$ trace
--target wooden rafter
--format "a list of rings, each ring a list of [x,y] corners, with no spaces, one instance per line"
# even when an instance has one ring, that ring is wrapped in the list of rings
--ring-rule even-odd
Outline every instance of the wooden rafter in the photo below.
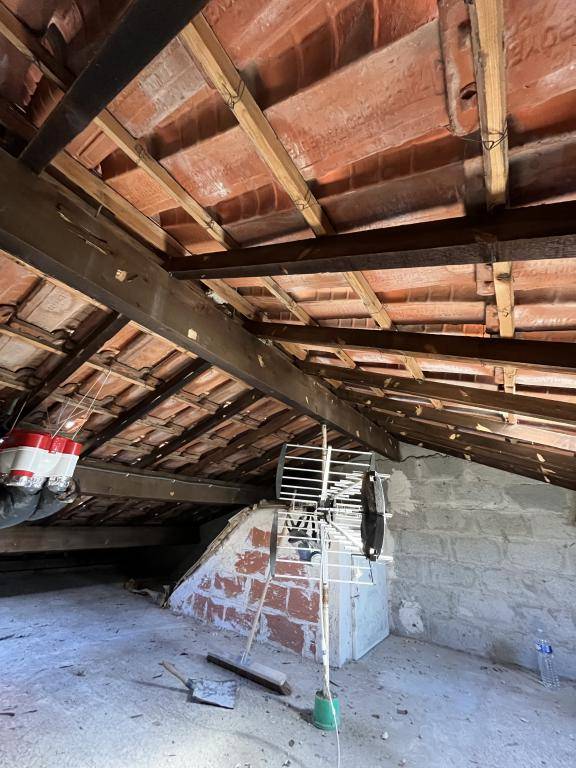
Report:
[[[305,363],[300,366],[307,373],[324,378],[335,379],[356,386],[377,387],[389,394],[398,397],[430,398],[436,397],[448,402],[469,407],[485,409],[495,412],[505,411],[528,417],[566,425],[576,425],[576,405],[560,400],[497,392],[463,384],[450,384],[428,380],[415,382],[405,378],[390,376],[385,373],[376,373],[359,370],[349,370],[341,367],[320,365]]]
[[[203,419],[192,427],[185,429],[182,433],[163,444],[144,456],[138,464],[142,467],[149,467],[165,458],[175,451],[180,449],[210,430],[226,421],[233,414],[238,414],[262,398],[262,394],[253,389],[241,395],[236,401],[224,403],[214,414]]]
[[[471,24],[472,46],[479,110],[480,129],[483,155],[486,204],[489,210],[506,203],[508,195],[508,181],[509,175],[505,75],[504,13],[502,0],[476,0],[468,6]],[[512,261],[495,261],[492,265],[492,271],[500,337],[512,338],[515,332],[513,272]],[[505,391],[512,394],[515,390],[516,368],[508,366],[503,369]]]
[[[571,452],[576,452],[576,433],[569,434],[545,428],[541,425],[509,424],[503,422],[496,416],[486,416],[445,409],[441,413],[419,405],[395,402],[384,398],[347,393],[343,393],[351,402],[364,403],[370,411],[386,413],[391,421],[407,419],[446,425],[468,431],[477,432],[487,435],[497,435]],[[386,424],[386,420],[380,418],[379,423]]]
[[[549,342],[451,335],[367,330],[341,327],[318,327],[248,321],[244,324],[253,333],[262,338],[301,343],[312,347],[329,348],[337,346],[347,349],[377,349],[383,352],[433,359],[449,359],[465,361],[486,362],[498,365],[514,365],[563,373],[576,373],[576,360],[570,353],[572,346],[569,342]]]
[[[332,235],[335,231],[329,218],[252,95],[249,88],[201,12],[180,34],[180,38],[191,55],[199,62],[202,71],[206,74],[236,117],[241,127],[252,143],[260,156],[301,214],[316,236]],[[389,329],[393,326],[390,317],[362,272],[346,271],[343,277],[363,303],[368,313],[379,327]],[[270,276],[264,276],[263,281],[269,291],[297,317],[306,324],[316,324]],[[405,367],[416,378],[423,378],[422,373],[415,360]],[[354,362],[343,350],[336,350],[337,356],[350,367],[356,367]]]
[[[533,445],[528,442],[518,442],[505,439],[496,439],[492,436],[462,430],[456,425],[447,428],[443,425],[434,426],[430,424],[410,423],[397,421],[394,428],[396,432],[407,431],[407,434],[432,439],[447,446],[457,445],[470,450],[474,448],[508,460],[514,458],[538,470],[543,469],[555,471],[566,478],[573,474],[576,461],[573,454]]]
[[[492,452],[488,453],[482,452],[478,449],[470,450],[454,441],[449,444],[442,442],[436,442],[434,437],[427,433],[419,435],[404,431],[397,434],[402,441],[469,461],[473,461],[499,470],[510,472],[523,476],[573,490],[576,490],[576,484],[573,479],[573,475],[569,477],[558,477],[554,472],[524,464],[517,458],[511,461],[507,461],[502,458],[495,456]]]
[[[211,451],[191,466],[185,467],[182,474],[200,474],[208,467],[219,462],[240,450],[247,445],[250,445],[266,436],[280,432],[296,417],[293,411],[283,411],[267,419],[261,426],[255,429],[250,429],[233,439],[226,445]]]
[[[104,109],[93,121],[155,184],[160,187],[201,226],[209,238],[215,240],[223,250],[237,247],[237,243],[223,228],[158,161],[151,156],[143,143],[133,137],[112,114],[109,110]],[[131,228],[149,239],[152,234],[156,247],[166,244],[171,250],[175,244],[180,247],[180,256],[185,255],[185,250],[172,238],[111,188],[63,152],[52,159],[52,164],[80,188],[87,191],[122,220],[126,221]],[[0,34],[17,43],[19,49],[32,61],[39,63],[44,74],[65,92],[74,82],[74,76],[60,64],[11,12],[0,3]],[[222,280],[207,280],[203,282],[218,296],[247,317],[253,317],[255,313],[249,302]],[[274,294],[291,312],[290,302],[285,300],[288,295],[270,278],[268,288],[275,286],[277,290]],[[286,344],[285,351],[303,360],[307,355],[299,346]],[[343,352],[339,358],[349,366],[351,362]],[[35,130],[26,137],[31,140],[35,134]]]
[[[198,478],[187,478],[166,473],[145,471],[125,466],[98,462],[89,462],[83,464],[79,464],[75,473],[82,494],[89,496],[127,498],[135,498],[162,501],[181,501],[199,503],[236,504],[249,503],[261,500],[263,495],[262,489],[252,486],[205,480]]]
[[[152,410],[181,390],[185,386],[200,376],[211,368],[210,364],[204,362],[198,358],[188,364],[171,378],[156,388],[142,400],[121,414],[110,424],[84,443],[82,456],[88,456],[109,440],[115,437],[132,424],[141,419]]]
[[[160,6],[156,0],[133,0],[107,35],[97,52],[90,60],[52,111],[21,155],[22,161],[36,173],[42,171],[58,153],[80,134],[179,32],[204,6],[208,0],[173,0],[168,5]]]
[[[2,532],[0,539],[0,554],[43,552],[123,548],[190,543],[197,541],[198,536],[197,531],[181,527],[147,526],[104,526],[100,527],[86,526],[72,526],[68,527],[50,526],[45,527],[35,526],[18,526]]]
[[[0,153],[0,192],[3,202],[0,212],[0,248],[35,268],[120,313],[141,327],[206,360],[250,386],[367,444],[380,453],[397,456],[397,445],[349,405],[300,371],[281,352],[258,340],[204,296],[192,292],[185,286],[171,279],[148,250],[103,217],[94,218],[89,209],[68,190],[34,176],[6,153]],[[131,280],[121,279],[124,274],[136,276]],[[94,242],[105,243],[105,247],[95,248]]]
[[[571,258],[576,256],[576,201],[537,205],[525,208],[506,209],[464,217],[418,223],[279,243],[229,251],[224,254],[199,254],[191,257],[171,259],[166,266],[177,279],[229,278],[346,272],[353,268],[364,270],[406,269],[465,264],[491,264],[495,261],[522,261]]]

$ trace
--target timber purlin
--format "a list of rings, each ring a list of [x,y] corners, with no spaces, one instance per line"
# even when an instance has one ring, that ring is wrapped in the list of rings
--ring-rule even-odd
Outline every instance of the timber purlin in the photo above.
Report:
[[[5,203],[0,210],[0,247],[21,261],[120,313],[147,331],[215,365],[224,372],[295,409],[350,435],[379,453],[392,457],[398,455],[398,444],[347,403],[340,401],[336,395],[304,374],[281,352],[255,338],[205,296],[192,292],[188,287],[170,279],[151,252],[104,217],[97,217],[68,190],[33,174],[4,152],[0,152],[0,193]],[[119,272],[136,276],[131,280],[119,280]],[[97,249],[92,242],[106,243],[106,247]],[[90,232],[89,239],[78,234]]]
[[[299,343],[313,347],[341,347],[345,349],[375,349],[388,353],[434,359],[448,359],[477,362],[481,361],[499,365],[516,365],[563,373],[576,373],[576,356],[572,354],[573,346],[570,342],[548,342],[440,334],[414,333],[409,332],[320,326],[307,326],[292,324],[246,320],[243,325],[256,336],[276,341]]]
[[[112,312],[104,318],[102,322],[82,340],[78,342],[73,352],[62,361],[34,390],[30,391],[26,397],[25,403],[20,414],[20,418],[24,418],[32,414],[45,399],[96,353],[106,343],[127,325],[127,319],[116,312]]]
[[[427,379],[415,380],[389,375],[385,370],[380,373],[358,369],[350,369],[339,366],[320,365],[312,363],[301,363],[300,368],[308,374],[361,387],[376,387],[393,395],[404,395],[427,399],[435,398],[458,404],[502,412],[508,412],[559,423],[576,425],[576,404],[560,400],[488,390],[461,383],[445,383]],[[374,396],[366,394],[366,401],[372,400]]]
[[[251,389],[232,402],[223,404],[214,414],[206,417],[193,426],[185,430],[179,435],[145,455],[139,463],[140,467],[148,467],[163,459],[225,421],[233,415],[240,413],[263,397],[261,393]]]
[[[181,30],[204,6],[208,0],[171,0],[169,4],[159,3],[155,0],[134,0],[122,16],[113,30],[109,32],[99,51],[72,84],[70,88],[22,153],[21,159],[30,169],[38,173],[42,171],[56,155],[87,127],[142,70]]]
[[[449,444],[437,442],[428,435],[424,434],[420,436],[411,434],[405,431],[398,431],[399,439],[405,442],[437,452],[485,465],[503,471],[510,472],[561,487],[576,491],[576,484],[573,474],[566,478],[560,478],[552,472],[538,471],[533,468],[519,463],[517,459],[513,461],[504,461],[497,457],[476,451],[469,451],[466,447],[460,448],[455,441]]]
[[[231,249],[224,253],[206,253],[188,257],[173,257],[166,262],[165,267],[176,279],[258,277],[262,276],[331,273],[342,273],[348,271],[398,269],[467,264],[564,258],[576,257],[576,202],[564,202],[525,208],[505,209],[474,217],[464,217],[348,233],[240,249]]]
[[[445,401],[468,407],[485,409],[499,413],[508,412],[566,425],[576,425],[576,408],[574,404],[562,401],[483,389],[479,387],[456,384],[449,384],[424,379],[416,381],[387,375],[368,372],[357,369],[349,372],[359,376],[346,376],[347,369],[341,369],[331,366],[320,366],[312,364],[304,364],[303,368],[309,373],[361,387],[369,386],[378,388],[388,393],[394,398],[387,401],[392,406],[403,407],[403,403],[397,400],[399,396],[405,395],[419,399],[430,399],[440,397]],[[340,389],[339,394],[344,399],[358,400],[355,395],[361,394],[361,401],[365,404],[372,404],[376,401],[374,395],[358,393]],[[346,373],[340,374],[340,370]]]
[[[109,425],[95,435],[84,444],[82,455],[88,456],[105,443],[115,437],[129,426],[143,417],[166,400],[178,392],[188,384],[210,369],[211,365],[198,358],[188,364],[171,378],[156,388],[140,402],[128,409]]]

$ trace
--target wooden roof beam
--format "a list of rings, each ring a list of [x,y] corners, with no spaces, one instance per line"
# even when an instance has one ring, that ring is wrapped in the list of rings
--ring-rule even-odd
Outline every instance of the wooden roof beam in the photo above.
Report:
[[[64,151],[53,158],[51,166],[108,210],[129,228],[167,256],[187,256],[186,249],[174,238],[125,199],[111,187]],[[153,181],[161,186],[206,232],[209,237],[217,241],[222,247],[237,246],[235,242],[212,217],[166,170],[158,161],[151,157],[142,143],[133,138],[108,110],[103,110],[94,121],[118,147],[128,155]],[[0,1],[0,33],[16,46],[25,56],[35,63],[52,82],[65,92],[74,81],[74,75],[62,65],[20,21]],[[255,317],[254,307],[236,291],[221,280],[207,280],[202,282],[217,295],[246,317]],[[30,142],[38,130],[19,113],[12,110],[5,100],[0,99],[0,118],[16,133]]]
[[[450,429],[487,435],[497,435],[550,448],[554,448],[572,453],[576,452],[576,433],[568,434],[540,426],[513,424],[508,424],[495,417],[444,410],[440,411],[408,403],[399,403],[386,398],[360,395],[356,393],[348,392],[344,396],[351,402],[362,403],[370,412],[375,420],[392,431],[392,422],[405,419],[431,423],[435,425],[444,425]],[[377,413],[387,414],[387,417],[377,418]]]
[[[58,103],[22,154],[21,159],[31,169],[37,173],[41,172],[61,150],[80,134],[180,31],[204,6],[208,0],[173,0],[167,5],[159,5],[157,0],[133,0],[114,28],[110,30],[97,53],[74,81],[62,100]]]
[[[471,24],[472,47],[478,100],[487,208],[491,210],[507,203],[509,171],[507,123],[506,109],[504,21],[503,0],[477,0],[467,6]],[[512,338],[515,332],[514,315],[514,296],[512,262],[508,261],[494,261],[492,269],[500,337]],[[515,391],[516,368],[507,365],[503,370],[505,391],[511,393]]]
[[[446,445],[436,442],[434,438],[427,435],[418,436],[406,433],[399,436],[402,441],[461,459],[471,461],[503,471],[511,472],[515,474],[573,490],[576,490],[576,483],[571,477],[563,478],[558,478],[555,474],[518,463],[507,462],[500,458],[488,455],[479,451],[470,452],[456,444]]]
[[[525,395],[510,394],[488,390],[464,384],[447,384],[430,380],[414,381],[401,377],[390,376],[385,373],[375,373],[357,369],[351,370],[335,366],[323,366],[304,362],[300,367],[307,373],[324,378],[335,379],[356,386],[376,386],[392,396],[410,396],[418,398],[427,398],[436,397],[451,403],[499,412],[503,411],[564,425],[576,425],[576,404]],[[403,402],[391,400],[390,402],[402,407]],[[366,395],[366,399],[371,399],[371,395]]]
[[[337,346],[346,349],[376,349],[386,353],[433,359],[446,359],[490,363],[496,365],[514,365],[563,373],[576,373],[576,359],[572,353],[573,345],[568,342],[548,342],[438,334],[430,334],[334,327],[317,327],[293,325],[282,323],[269,323],[246,321],[245,326],[255,335],[266,339],[304,344],[311,347],[330,348]]]
[[[0,531],[0,554],[5,554],[83,550],[142,547],[191,543],[197,541],[198,535],[196,530],[183,527],[149,526],[131,526],[44,526],[19,526]]]
[[[8,253],[59,281],[124,315],[140,327],[209,362],[247,384],[291,407],[354,437],[380,453],[396,455],[397,445],[350,406],[324,387],[301,372],[279,351],[255,338],[207,298],[172,280],[150,252],[105,218],[91,216],[91,210],[63,187],[35,176],[7,154],[0,152],[0,196],[3,202],[0,212],[0,247]],[[124,274],[135,275],[133,280],[118,279]],[[106,243],[105,247],[96,248],[92,243]]]
[[[568,258],[576,256],[576,203],[571,201],[513,209],[507,209],[471,216],[363,231],[233,250],[223,254],[204,254],[168,260],[167,267],[177,279],[257,277],[263,275],[289,275],[345,272],[352,270],[399,269],[449,265],[523,261],[527,260]],[[497,253],[493,244],[498,244]]]
[[[48,374],[42,382],[25,396],[25,402],[20,415],[21,420],[33,413],[52,392],[68,379],[71,375],[92,358],[104,344],[110,340],[123,328],[127,325],[127,319],[116,312],[112,312],[102,320],[100,324],[83,339],[79,341],[70,355],[65,356],[52,372]]]
[[[186,429],[179,435],[169,440],[141,458],[138,467],[148,467],[164,459],[174,452],[182,448],[212,429],[228,420],[231,415],[236,415],[240,413],[263,397],[261,393],[255,390],[249,390],[232,402],[226,402],[213,414],[202,419],[196,424]]]
[[[185,478],[181,476],[167,473],[144,471],[125,465],[91,461],[77,466],[75,477],[79,484],[81,494],[93,497],[112,497],[162,501],[229,504],[249,504],[262,499],[264,495],[263,488],[198,478]]]
[[[200,474],[209,466],[217,463],[239,451],[247,445],[251,445],[262,438],[280,431],[292,420],[298,416],[292,411],[282,411],[266,420],[261,426],[255,429],[250,429],[233,439],[226,445],[209,452],[192,465],[184,467],[182,471],[183,475],[193,474],[195,475]]]
[[[201,12],[181,33],[180,38],[187,49],[196,60],[236,117],[240,125],[260,156],[317,237],[335,233],[334,229],[327,215],[309,187],[305,179],[274,131],[267,118],[253,97],[246,83],[236,68]],[[393,322],[362,272],[349,271],[344,273],[344,277],[379,327],[390,329]],[[265,276],[262,280],[270,292],[305,324],[317,324],[271,277]],[[354,362],[343,350],[336,350],[337,356],[350,367],[356,367]],[[406,367],[416,378],[419,374],[418,366],[414,362]]]
[[[573,477],[576,461],[573,454],[569,454],[524,443],[511,442],[504,439],[497,439],[479,433],[475,434],[456,429],[448,430],[441,426],[437,428],[429,425],[420,423],[406,424],[401,420],[394,424],[394,432],[402,439],[407,435],[416,436],[422,439],[431,439],[448,447],[456,445],[468,450],[477,449],[506,460],[517,460],[540,471],[542,468],[548,471],[554,471],[566,477]]]
[[[181,389],[211,368],[210,364],[197,358],[190,362],[181,370],[168,380],[161,384],[138,403],[128,409],[115,419],[111,424],[104,428],[83,444],[82,456],[88,456],[104,444],[119,434],[131,425],[145,416],[152,410],[181,390]]]

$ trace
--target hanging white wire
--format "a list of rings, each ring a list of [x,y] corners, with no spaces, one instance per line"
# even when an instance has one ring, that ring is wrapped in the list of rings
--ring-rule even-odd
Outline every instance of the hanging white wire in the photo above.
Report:
[[[71,411],[65,417],[61,411],[60,422],[52,436],[52,438],[56,437],[68,421],[77,418],[77,414],[82,411],[82,405],[89,396],[91,391],[95,387],[101,376],[100,373],[94,380],[87,391],[82,397],[78,403],[73,406]],[[85,421],[89,418],[95,406],[97,400],[103,388],[107,382],[111,374],[111,369],[109,368],[103,381],[102,381],[98,390],[94,396],[90,405],[87,410]],[[74,440],[82,427],[83,426],[79,426],[72,438]]]

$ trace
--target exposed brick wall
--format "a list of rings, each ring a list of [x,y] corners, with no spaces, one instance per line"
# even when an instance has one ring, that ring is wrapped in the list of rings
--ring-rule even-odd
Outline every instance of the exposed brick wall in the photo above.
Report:
[[[393,513],[389,527],[394,563],[390,570],[390,613],[393,632],[531,668],[536,664],[534,637],[539,624],[547,631],[555,648],[559,673],[576,679],[576,493],[491,468],[448,457],[432,456],[413,446],[401,446],[404,457],[421,453],[423,458],[406,459],[401,465],[383,461],[380,468],[392,475],[388,483],[388,508]]]
[[[273,511],[272,507],[261,507],[254,510],[245,510],[231,520],[228,526],[185,580],[175,590],[170,600],[170,606],[177,611],[222,628],[230,629],[248,635],[264,585],[269,559],[269,534]],[[319,605],[319,592],[314,582],[292,578],[273,581],[269,588],[261,619],[257,639],[277,644],[308,657],[316,657],[317,628]],[[296,561],[281,566],[281,573],[293,576],[306,576],[306,570]]]

